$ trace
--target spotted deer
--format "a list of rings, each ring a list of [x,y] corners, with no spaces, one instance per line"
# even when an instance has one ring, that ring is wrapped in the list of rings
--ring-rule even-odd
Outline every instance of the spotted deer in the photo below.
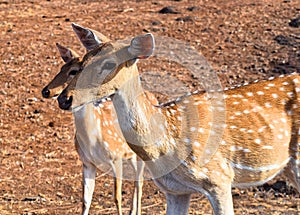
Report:
[[[117,123],[117,119],[111,100],[104,103],[100,102],[88,105],[80,110],[75,116],[76,133],[74,141],[76,149],[83,163],[83,205],[82,214],[88,214],[92,199],[95,184],[96,168],[101,165],[108,164],[112,169],[114,176],[114,200],[117,207],[118,214],[122,213],[121,203],[122,193],[122,159],[126,159],[130,161],[136,175],[134,192],[132,201],[131,214],[141,214],[141,203],[143,180],[143,172],[144,164],[137,161],[136,155],[127,145],[124,138],[121,133]],[[56,44],[60,54],[65,63],[61,68],[60,72],[54,78],[42,91],[43,97],[48,98],[54,97],[60,94],[64,88],[74,77],[80,70],[85,58],[81,59],[76,52],[61,45]],[[82,42],[87,50],[89,51],[103,43],[108,41],[103,35],[94,31],[75,24],[73,24],[74,31]],[[155,104],[156,99],[149,93],[148,95],[151,99]],[[90,45],[90,41],[93,36],[94,43]]]
[[[151,173],[157,186],[165,193],[167,202],[167,215],[179,215],[188,214],[191,193],[201,193],[208,197],[215,215],[230,215],[234,214],[231,192],[232,186],[241,188],[261,185],[275,177],[280,173],[287,177],[295,188],[300,192],[300,146],[298,142],[299,122],[299,103],[300,79],[299,75],[290,75],[250,84],[233,89],[225,90],[222,95],[218,92],[209,92],[190,94],[167,104],[152,105],[144,92],[140,81],[136,61],[151,56],[154,50],[154,37],[150,34],[134,37],[129,45],[116,42],[110,42],[96,50],[86,61],[82,69],[57,98],[61,108],[68,110],[81,108],[99,99],[110,98],[116,111],[121,130],[130,148],[145,162]],[[208,147],[218,141],[216,151]]]

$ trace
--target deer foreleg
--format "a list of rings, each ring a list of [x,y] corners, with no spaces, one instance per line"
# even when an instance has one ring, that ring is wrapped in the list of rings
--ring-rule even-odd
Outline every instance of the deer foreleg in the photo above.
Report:
[[[112,170],[113,168],[114,176],[114,201],[116,205],[117,209],[117,211],[118,215],[121,215],[122,213],[122,204],[121,206],[122,198],[122,162],[122,158],[118,158],[117,160],[113,161]]]
[[[82,215],[88,215],[89,210],[91,203],[95,185],[96,167],[92,165],[87,165],[83,164],[83,202],[82,211]]]
[[[167,206],[167,210],[166,215],[187,215],[189,207],[190,199],[191,194],[178,195],[169,193],[166,194]]]

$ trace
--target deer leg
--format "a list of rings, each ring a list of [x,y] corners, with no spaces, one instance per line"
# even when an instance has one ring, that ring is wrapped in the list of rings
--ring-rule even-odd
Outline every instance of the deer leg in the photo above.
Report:
[[[166,215],[187,215],[188,213],[189,206],[191,194],[175,195],[177,194],[166,193],[167,206],[167,210]]]
[[[134,193],[132,197],[132,203],[130,215],[140,215],[141,213],[141,202],[142,196],[143,178],[144,166],[145,166],[144,162],[140,161],[141,162],[137,162],[136,156],[130,160],[131,166],[133,167],[135,174],[134,191]]]
[[[139,161],[137,165],[137,179],[135,183],[137,188],[137,215],[141,215],[142,203],[141,204],[142,196],[142,190],[144,179],[143,175],[144,171],[145,163],[141,160]]]
[[[114,175],[114,201],[116,205],[117,209],[117,214],[120,215],[122,214],[122,204],[121,206],[122,198],[122,162],[122,158],[117,158],[113,163],[112,167]]]
[[[83,202],[82,211],[82,215],[88,215],[89,210],[91,203],[94,190],[95,182],[96,171],[96,167],[92,165],[89,165],[83,164]]]
[[[213,208],[214,214],[215,215],[234,215],[233,205],[231,191],[231,184],[224,186],[224,184],[221,186],[215,187],[207,193],[205,193],[209,200]]]
[[[285,177],[289,179],[289,181],[291,184],[298,192],[300,195],[300,160],[292,158],[290,162],[289,162],[287,167],[285,168],[284,173]]]

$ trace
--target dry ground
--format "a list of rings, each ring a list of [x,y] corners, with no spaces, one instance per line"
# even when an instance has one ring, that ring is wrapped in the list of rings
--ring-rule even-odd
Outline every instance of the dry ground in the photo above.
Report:
[[[79,0],[75,1],[59,0],[35,0],[29,1],[0,0],[0,7],[0,69],[0,214],[79,214],[81,203],[81,164],[73,145],[74,127],[71,113],[59,110],[55,100],[46,100],[42,98],[40,92],[43,86],[59,71],[59,67],[63,64],[55,47],[56,42],[69,46],[83,54],[84,50],[72,32],[70,23],[74,22],[98,30],[112,39],[119,39],[151,31],[155,35],[172,37],[189,43],[205,56],[218,74],[223,86],[232,86],[248,81],[266,78],[270,76],[300,71],[300,29],[294,21],[294,27],[290,26],[291,20],[300,16],[300,0],[237,0],[233,1],[185,0],[166,1],[162,0],[110,1]],[[300,214],[300,197],[279,177],[262,187],[243,190],[233,189],[235,214]],[[112,178],[100,171],[97,178],[97,185],[90,214],[112,214],[116,212],[112,199]],[[165,201],[162,193],[148,180],[144,185],[143,206],[143,214],[165,214]],[[172,71],[171,75],[187,84],[191,89],[199,84],[188,72],[178,69],[173,73],[171,65],[145,63],[140,65],[142,71]],[[194,195],[191,203],[190,214],[211,214],[211,208],[207,200],[201,195]],[[123,203],[124,211],[128,213],[132,186],[130,182],[124,182]],[[165,6],[174,6],[175,14],[162,14],[158,12]],[[168,79],[161,78],[155,82],[167,83]]]

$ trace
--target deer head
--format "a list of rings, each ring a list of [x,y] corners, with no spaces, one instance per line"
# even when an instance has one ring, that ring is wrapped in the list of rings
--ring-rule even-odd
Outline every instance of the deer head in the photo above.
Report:
[[[42,96],[45,98],[51,98],[59,95],[66,86],[73,78],[81,68],[82,63],[82,59],[80,59],[79,55],[74,51],[57,43],[56,45],[65,64],[61,67],[60,71],[54,78],[42,91]],[[88,28],[86,28],[72,22],[72,27],[77,36],[85,47],[87,52],[109,41],[109,39],[99,32]]]
[[[107,97],[115,93],[118,89],[122,87],[123,83],[139,76],[136,64],[137,60],[147,58],[153,53],[154,47],[154,39],[151,33],[133,38],[130,45],[119,43],[106,43],[86,54],[83,59],[81,72],[74,78],[61,94],[58,99],[61,108],[67,110],[98,99]],[[77,99],[73,101],[73,97]],[[84,72],[84,75],[79,75]]]

